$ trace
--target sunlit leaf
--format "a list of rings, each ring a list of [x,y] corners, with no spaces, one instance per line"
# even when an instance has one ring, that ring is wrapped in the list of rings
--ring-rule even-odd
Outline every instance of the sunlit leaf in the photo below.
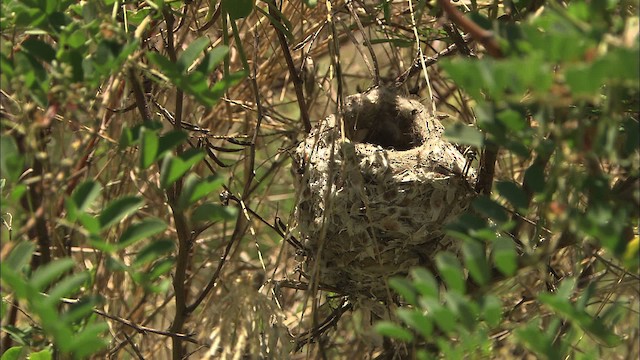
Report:
[[[517,259],[517,252],[513,240],[502,236],[494,237],[492,252],[493,263],[499,271],[508,276],[512,276],[516,271],[518,266]]]
[[[163,188],[166,188],[183,176],[190,168],[204,158],[204,153],[199,149],[190,149],[181,154],[177,157],[170,155],[165,156],[161,166],[160,177],[160,183]]]
[[[201,37],[197,39],[192,41],[189,45],[180,55],[177,61],[176,65],[178,72],[186,72],[202,53],[210,44],[210,40],[206,37]]]
[[[128,215],[138,210],[144,203],[144,202],[141,198],[133,196],[124,196],[113,201],[102,211],[99,217],[99,222],[101,229],[105,229],[117,223]]]
[[[32,276],[29,282],[31,286],[39,291],[42,291],[53,282],[74,267],[75,263],[72,258],[64,258],[53,261],[38,268]]]
[[[413,279],[413,285],[423,297],[434,298],[438,298],[439,292],[439,285],[436,280],[434,276],[428,271],[423,268],[415,268],[411,270],[411,274]]]
[[[15,272],[20,273],[25,266],[30,262],[32,255],[35,249],[35,245],[31,242],[27,241],[19,241],[13,248],[7,257],[2,261]]]
[[[246,17],[252,12],[254,5],[254,0],[222,0],[222,5],[224,10],[228,13],[232,20],[234,20]]]
[[[417,302],[416,292],[410,281],[404,278],[397,277],[393,277],[389,279],[389,286],[399,294],[410,304],[415,305]]]
[[[133,266],[138,267],[144,264],[160,258],[160,257],[173,250],[174,246],[174,241],[167,239],[163,239],[159,240],[156,240],[150,243],[139,251],[133,263]]]
[[[472,240],[464,241],[462,245],[462,251],[466,268],[472,278],[478,285],[483,286],[488,284],[491,278],[491,272],[485,254],[485,248],[478,241]]]
[[[167,133],[160,137],[157,152],[156,159],[161,157],[165,155],[169,151],[174,148],[183,143],[188,139],[188,135],[184,131],[180,130],[174,130]]]
[[[518,184],[511,181],[500,181],[496,183],[496,189],[500,194],[503,197],[508,200],[511,204],[516,210],[525,209],[528,207],[528,202],[527,197],[525,193]]]
[[[382,321],[377,323],[374,327],[377,333],[384,336],[403,341],[408,342],[413,340],[413,334],[409,331],[396,324],[386,321]]]
[[[432,321],[418,310],[412,309],[400,308],[397,312],[398,317],[406,324],[413,329],[419,333],[425,338],[429,338],[433,331],[433,325]]]
[[[162,232],[167,228],[167,224],[159,218],[147,218],[139,222],[131,225],[130,225],[123,233],[119,240],[118,245],[120,249],[130,246],[139,241],[145,239]]]
[[[444,134],[446,138],[450,141],[455,143],[468,145],[480,148],[483,144],[484,140],[484,137],[480,131],[473,127],[468,126],[460,123],[456,123],[452,126],[447,128]]]
[[[465,291],[465,277],[458,259],[451,253],[444,251],[446,252],[441,252],[436,255],[436,265],[440,274],[450,290],[456,291],[463,294]]]
[[[153,164],[156,159],[159,147],[159,140],[156,132],[147,129],[143,129],[142,133],[141,142],[141,147],[140,166],[142,169],[146,169]]]
[[[215,176],[211,176],[205,179],[200,179],[194,174],[187,175],[183,188],[178,201],[178,206],[183,209],[208,195],[215,190],[219,189],[224,182],[224,179]]]
[[[191,219],[194,222],[204,222],[228,220],[232,220],[236,218],[237,214],[237,210],[236,208],[213,203],[204,203],[196,208],[192,214]]]
[[[98,183],[89,180],[79,185],[74,191],[71,197],[78,211],[85,211],[95,200],[100,194],[102,190],[102,186]]]

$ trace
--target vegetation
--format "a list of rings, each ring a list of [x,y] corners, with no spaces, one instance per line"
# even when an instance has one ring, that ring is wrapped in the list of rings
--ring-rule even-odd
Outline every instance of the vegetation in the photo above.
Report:
[[[640,201],[640,64],[637,1],[448,1],[391,0],[317,1],[308,0],[134,1],[2,0],[0,20],[1,46],[0,145],[2,359],[113,358],[353,358],[637,358],[640,354],[640,262],[638,228]],[[449,140],[459,145],[478,174],[477,195],[469,210],[445,228],[460,245],[460,254],[440,252],[430,270],[415,267],[408,276],[388,279],[395,301],[364,300],[315,286],[317,279],[306,278],[293,244],[299,244],[292,216],[297,195],[293,190],[293,151],[314,125],[329,114],[339,114],[345,97],[375,85],[393,86],[434,106]]]

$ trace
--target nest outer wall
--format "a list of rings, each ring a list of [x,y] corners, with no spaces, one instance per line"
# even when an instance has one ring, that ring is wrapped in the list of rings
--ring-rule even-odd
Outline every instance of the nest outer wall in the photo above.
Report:
[[[294,171],[299,196],[295,213],[297,228],[309,252],[305,261],[305,267],[310,274],[318,266],[320,283],[352,296],[385,300],[389,294],[386,280],[392,276],[405,276],[410,268],[420,265],[430,268],[435,254],[442,250],[456,250],[456,243],[444,234],[443,226],[466,209],[475,195],[471,185],[475,179],[475,172],[471,170],[464,174],[466,159],[452,144],[442,139],[444,127],[419,101],[399,95],[390,89],[375,88],[365,93],[347,97],[342,115],[343,125],[335,115],[331,115],[322,121],[296,149],[297,162],[304,165],[304,171]]]

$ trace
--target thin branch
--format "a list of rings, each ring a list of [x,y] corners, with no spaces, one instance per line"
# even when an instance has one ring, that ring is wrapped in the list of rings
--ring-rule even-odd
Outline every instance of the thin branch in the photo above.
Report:
[[[369,39],[365,32],[364,28],[361,22],[359,17],[355,11],[351,2],[347,2],[347,6],[359,29],[363,37],[365,44],[368,49],[373,63],[373,67],[374,85],[376,86],[380,84],[380,75],[378,61]],[[365,57],[365,61],[369,66],[368,62]]]
[[[143,334],[148,334],[148,333],[174,338],[179,338],[186,341],[196,344],[200,344],[197,340],[193,339],[194,334],[175,333],[177,332],[160,330],[137,324],[129,320],[113,315],[109,314],[104,311],[94,308],[93,312],[99,315],[120,323],[133,329],[137,332]],[[76,304],[80,302],[80,299],[62,298],[61,297],[61,301],[66,304]]]
[[[395,86],[398,87],[402,86],[409,78],[413,76],[421,70],[421,56],[417,56],[412,65],[403,73],[395,79]],[[458,51],[458,45],[454,43],[448,46],[448,47],[432,56],[424,56],[425,67],[429,67],[435,64],[439,59],[439,58],[451,55]],[[466,45],[470,40],[472,35],[466,34],[462,36],[462,38]]]
[[[273,27],[278,37],[279,43],[283,52],[295,90],[305,131],[306,133],[310,133],[311,129],[311,124],[306,103],[304,96],[302,79],[301,79],[291,56],[286,38],[282,31],[273,23]],[[278,22],[279,26],[284,26],[275,5],[274,0],[268,1],[269,13],[274,21]]]
[[[462,14],[456,7],[451,4],[450,0],[439,0],[439,2],[451,21],[468,33],[479,43],[482,44],[490,55],[496,58],[502,58],[504,55],[492,32],[485,30]]]
[[[493,181],[495,173],[495,165],[499,148],[499,146],[488,140],[482,152],[482,155],[480,161],[480,168],[475,189],[476,193],[487,195],[491,194]]]

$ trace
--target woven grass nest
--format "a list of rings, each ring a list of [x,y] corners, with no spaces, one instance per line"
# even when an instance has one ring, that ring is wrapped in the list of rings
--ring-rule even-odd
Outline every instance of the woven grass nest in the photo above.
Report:
[[[466,159],[452,144],[442,139],[444,127],[419,101],[399,95],[393,90],[377,87],[363,93],[347,97],[342,115],[343,125],[339,121],[339,117],[331,115],[321,122],[295,150],[299,168],[294,172],[299,195],[295,213],[297,228],[307,250],[304,267],[309,274],[318,274],[320,283],[342,293],[362,298],[387,299],[388,293],[386,280],[391,276],[407,274],[409,269],[418,265],[430,267],[436,253],[445,249],[455,249],[455,243],[444,234],[444,225],[467,208],[474,195],[471,185],[475,179],[475,171],[465,169]]]

